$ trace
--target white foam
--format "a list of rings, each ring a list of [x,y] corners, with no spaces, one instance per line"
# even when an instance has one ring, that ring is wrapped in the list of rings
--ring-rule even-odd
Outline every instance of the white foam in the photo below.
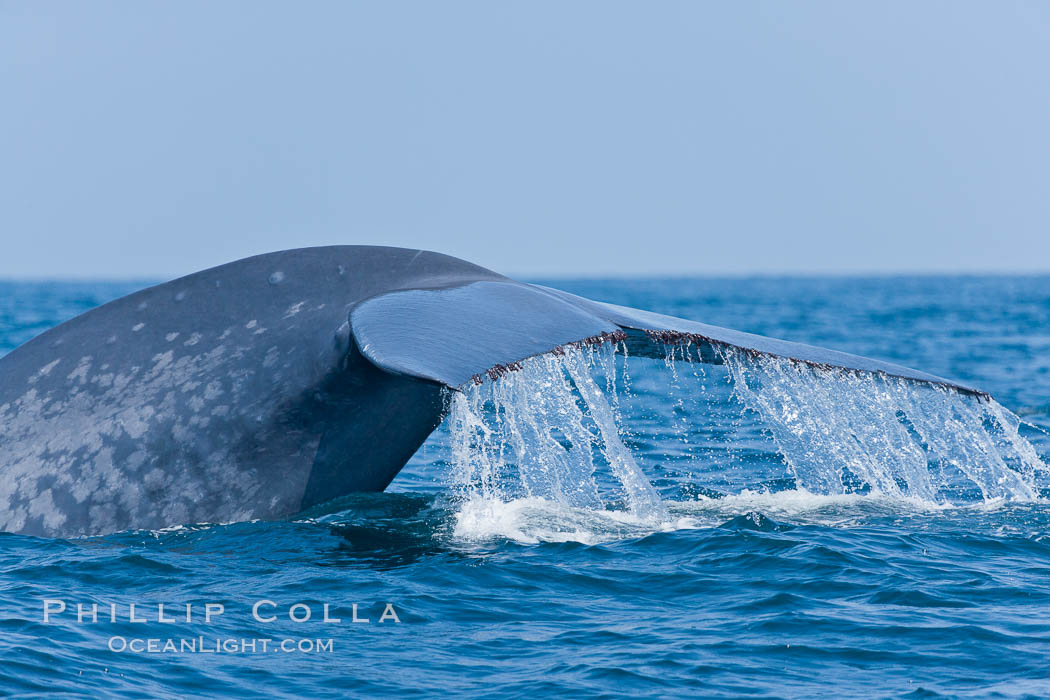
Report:
[[[455,517],[453,536],[460,540],[473,541],[503,539],[530,544],[542,542],[575,542],[590,544],[643,537],[656,532],[696,528],[702,524],[692,517],[670,515],[665,508],[663,518],[641,518],[626,511],[575,507],[537,497],[515,498],[504,500],[494,498],[472,497],[461,502]]]

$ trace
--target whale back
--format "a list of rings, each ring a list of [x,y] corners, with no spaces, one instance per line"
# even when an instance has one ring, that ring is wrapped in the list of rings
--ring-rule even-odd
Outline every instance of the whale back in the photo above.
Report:
[[[308,491],[312,500],[327,500],[317,477],[307,491],[316,460],[319,473],[339,471],[333,462],[357,461],[362,490],[382,490],[441,418],[437,385],[378,371],[358,355],[353,367],[349,312],[362,299],[400,289],[441,288],[501,276],[467,262],[436,253],[382,247],[340,246],[286,251],[241,260],[143,290],[89,311],[44,333],[0,359],[0,529],[44,535],[83,535],[192,522],[282,517],[299,510]],[[376,443],[374,455],[346,452],[347,432]],[[380,425],[391,432],[379,439]]]

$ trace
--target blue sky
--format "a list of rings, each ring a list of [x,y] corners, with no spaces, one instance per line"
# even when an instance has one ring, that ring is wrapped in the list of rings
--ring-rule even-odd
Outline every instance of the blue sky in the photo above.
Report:
[[[1050,270],[1050,3],[974,2],[419,2],[121,2],[0,2],[0,277],[170,277],[256,253],[308,245],[367,243],[429,248],[463,257],[505,273],[531,276]]]

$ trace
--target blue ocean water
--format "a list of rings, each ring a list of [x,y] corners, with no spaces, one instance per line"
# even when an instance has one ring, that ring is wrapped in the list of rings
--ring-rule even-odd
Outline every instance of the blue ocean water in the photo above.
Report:
[[[210,524],[75,540],[51,540],[0,533],[0,693],[137,697],[515,696],[890,697],[1044,697],[1050,695],[1050,515],[1045,471],[1017,457],[1029,444],[1044,461],[1050,452],[1050,277],[892,277],[553,281],[546,284],[597,299],[885,359],[981,387],[1021,419],[1016,425],[973,399],[816,373],[796,376],[777,366],[704,366],[608,354],[537,362],[454,402],[450,417],[384,494],[354,496],[287,521]],[[0,354],[77,313],[143,286],[129,283],[0,283]],[[572,360],[584,363],[599,397],[586,395]],[[98,605],[98,621],[77,620],[76,605]]]

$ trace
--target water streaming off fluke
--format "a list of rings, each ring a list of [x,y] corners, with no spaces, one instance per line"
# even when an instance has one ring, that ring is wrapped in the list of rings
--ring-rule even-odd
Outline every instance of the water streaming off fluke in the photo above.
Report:
[[[939,506],[997,499],[1024,501],[1038,498],[1038,482],[1047,472],[1032,446],[1018,432],[1018,417],[993,400],[960,393],[954,389],[875,374],[825,369],[785,359],[721,349],[724,367],[700,366],[694,345],[667,346],[666,371],[674,380],[673,415],[666,418],[685,436],[689,416],[716,409],[757,417],[783,460],[783,478],[793,491],[820,496],[865,495]],[[448,420],[454,492],[461,502],[459,521],[462,534],[507,533],[502,520],[543,509],[547,520],[563,518],[562,528],[587,530],[580,517],[615,518],[612,528],[648,522],[650,530],[674,528],[675,496],[660,496],[629,447],[631,425],[625,425],[622,405],[631,399],[625,361],[606,348],[571,348],[561,355],[541,355],[523,362],[520,369],[451,394]],[[746,487],[752,492],[769,488],[753,482]]]
[[[614,501],[622,502],[632,516],[646,521],[666,517],[665,507],[628,448],[622,443],[616,411],[592,375],[594,371],[609,377],[615,370],[608,352],[568,346],[563,354],[538,356],[523,363],[521,369],[506,374],[497,380],[486,380],[452,396],[449,423],[455,486],[463,499],[506,500],[516,498],[535,498],[574,508],[599,509]],[[610,492],[598,474],[601,469],[614,476],[614,487]]]
[[[963,394],[951,388],[880,375],[817,367],[781,358],[757,357],[727,349],[723,351],[735,394],[744,405],[760,415],[800,487],[818,494],[839,494],[866,488],[889,496],[908,496],[935,503],[955,500],[975,486],[983,499],[1031,500],[1037,496],[1036,479],[1046,468],[1030,445],[1018,432],[1019,419],[992,398]]]

